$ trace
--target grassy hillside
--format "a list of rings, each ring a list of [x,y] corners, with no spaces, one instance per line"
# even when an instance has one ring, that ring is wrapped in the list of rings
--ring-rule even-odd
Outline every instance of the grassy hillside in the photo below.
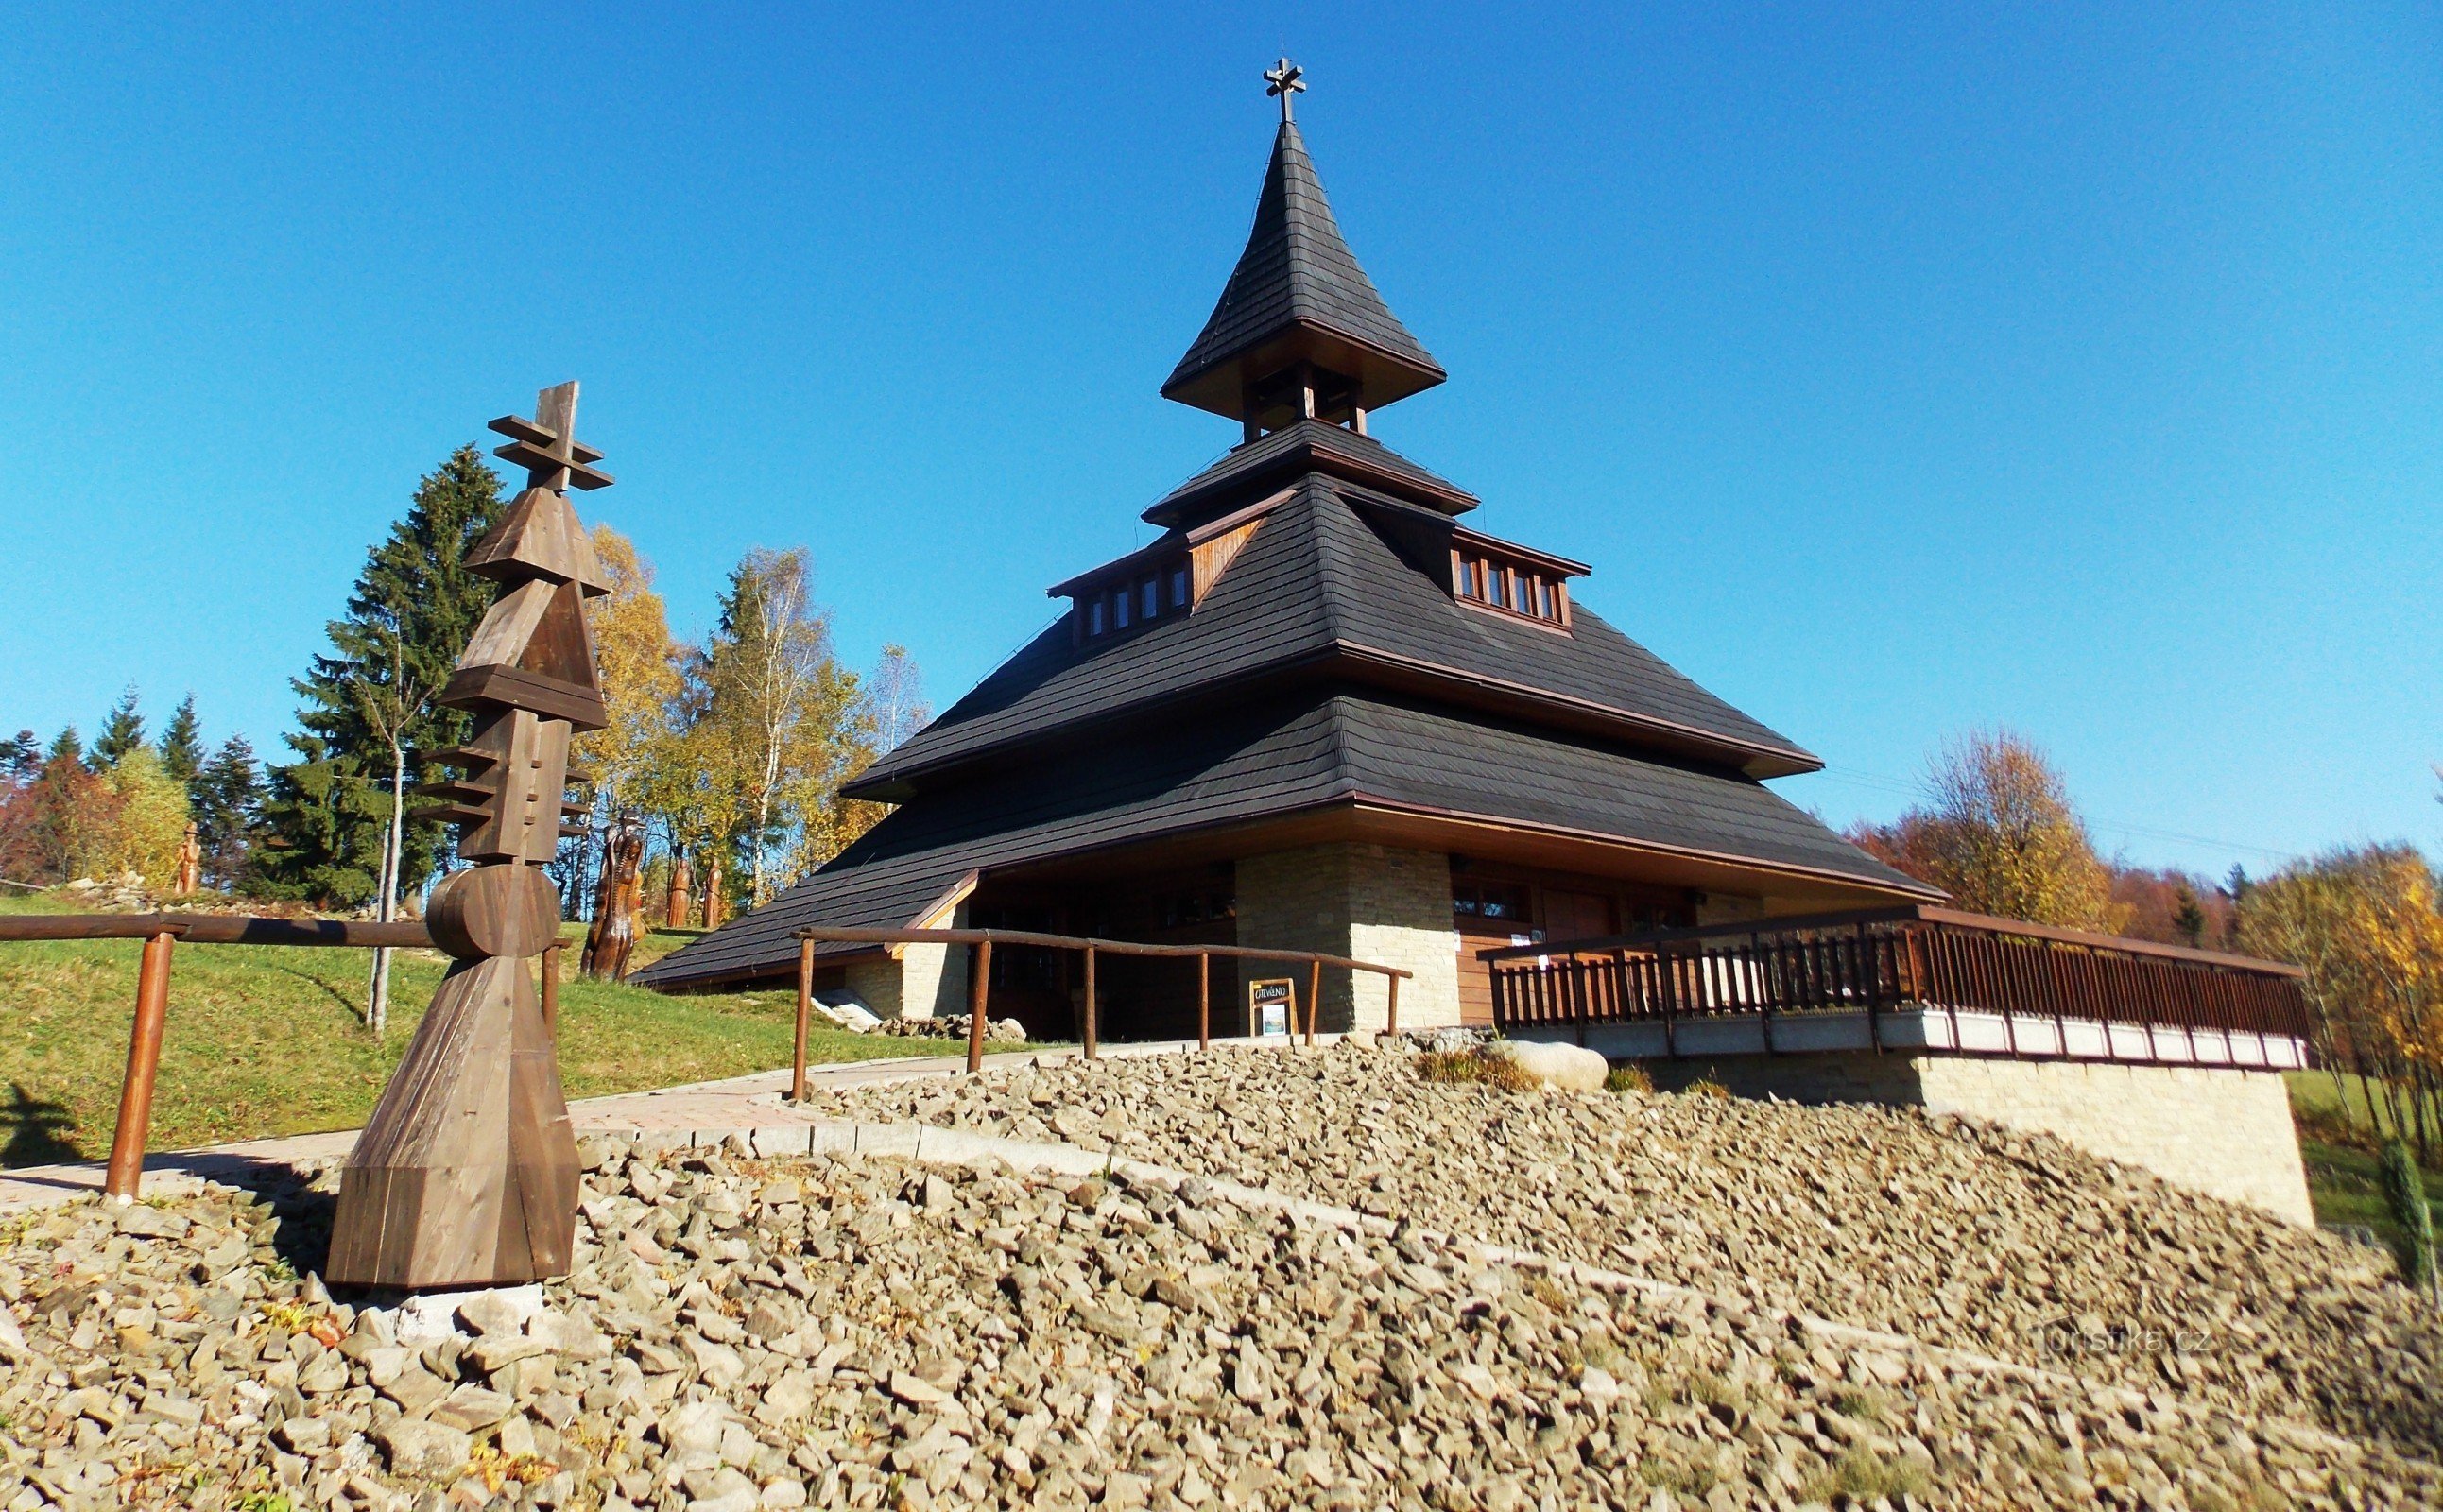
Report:
[[[2338,1095],[2331,1074],[2324,1071],[2290,1073],[2287,1079],[2318,1221],[2361,1225],[2373,1229],[2388,1244],[2397,1245],[2399,1234],[2386,1208],[2378,1174],[2379,1143],[2392,1133],[2388,1118],[2379,1127],[2370,1121],[2365,1098],[2356,1077],[2345,1077],[2346,1101]],[[2422,1171],[2431,1208],[2435,1199],[2443,1199],[2443,1170],[2430,1165]]]
[[[360,1023],[372,952],[359,950],[197,945],[176,948],[151,1147],[157,1150],[358,1126],[370,1110],[446,967],[437,951],[400,951],[394,966],[392,1026],[377,1042]],[[0,1164],[25,1165],[106,1155],[124,1066],[140,945],[119,942],[0,943]],[[560,1067],[570,1098],[716,1079],[782,1066],[790,1060],[794,998],[788,990],[673,998],[633,987],[567,980],[560,992]],[[859,1037],[818,1025],[810,1037],[810,1058],[832,1061],[924,1053],[908,1040]],[[60,912],[46,898],[0,898],[0,913]],[[679,947],[689,936],[670,933],[644,942],[637,964]],[[576,950],[562,951],[567,977],[574,974]]]

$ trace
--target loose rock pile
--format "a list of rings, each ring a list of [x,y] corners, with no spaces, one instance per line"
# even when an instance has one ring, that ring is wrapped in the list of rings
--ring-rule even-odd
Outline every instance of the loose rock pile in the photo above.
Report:
[[[2443,1447],[2443,1329],[2375,1252],[2170,1186],[2055,1141],[1897,1109],[1819,1108],[1711,1097],[1510,1093],[1404,1075],[1403,1053],[1345,1045],[1322,1051],[1249,1050],[1056,1065],[828,1095],[829,1113],[864,1121],[918,1120],[1029,1139],[1058,1140],[1737,1298],[2262,1415],[2287,1413],[2432,1458]]]
[[[466,1336],[401,1341],[395,1313],[332,1302],[279,1257],[313,1245],[332,1180],[259,1204],[229,1191],[119,1210],[89,1203],[33,1216],[1,1248],[0,1406],[10,1445],[0,1506],[264,1508],[273,1493],[325,1507],[768,1508],[836,1506],[1726,1508],[1890,1501],[1899,1505],[2416,1506],[2443,1496],[2431,1465],[2152,1392],[1983,1369],[1920,1347],[1859,1340],[1733,1302],[1599,1289],[1406,1235],[1366,1238],[1238,1206],[1202,1181],[1052,1180],[867,1159],[766,1165],[726,1152],[651,1155],[591,1144],[578,1268],[530,1310],[481,1296],[461,1305]]]
[[[970,1035],[970,1017],[964,1014],[933,1017],[906,1017],[880,1021],[870,1032],[889,1036],[928,1039],[948,1039],[964,1042]],[[1024,1024],[1015,1019],[992,1021],[987,1018],[985,1025],[985,1042],[995,1044],[1023,1044],[1027,1037]]]

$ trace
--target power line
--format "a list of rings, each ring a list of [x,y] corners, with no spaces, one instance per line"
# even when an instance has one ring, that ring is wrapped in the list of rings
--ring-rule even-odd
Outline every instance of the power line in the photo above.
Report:
[[[2283,862],[2299,859],[2299,853],[2220,838],[2206,837],[2087,816],[2091,827],[2128,839],[2140,839],[2207,846],[2253,855]],[[1848,767],[1828,765],[1816,774],[1850,785],[1922,801],[1930,795],[1924,784]]]

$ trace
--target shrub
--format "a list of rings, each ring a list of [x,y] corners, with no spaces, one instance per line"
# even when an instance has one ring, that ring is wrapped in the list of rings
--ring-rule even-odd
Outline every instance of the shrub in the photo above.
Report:
[[[1813,1479],[1801,1494],[1808,1501],[1829,1503],[1839,1495],[1859,1503],[1903,1496],[1923,1497],[1932,1482],[1926,1463],[1911,1458],[1883,1460],[1860,1445]]]
[[[1690,1083],[1682,1090],[1688,1096],[1717,1100],[1728,1100],[1732,1096],[1724,1085],[1711,1077],[1704,1077]]]
[[[2397,1137],[2387,1141],[2382,1152],[2380,1176],[2386,1204],[2394,1222],[2401,1233],[2400,1258],[2403,1276],[2413,1286],[2432,1290],[2436,1279],[2434,1238],[2431,1212],[2423,1189],[2422,1178],[2406,1142]]]
[[[1612,1069],[1606,1079],[1606,1090],[1617,1094],[1633,1093],[1650,1095],[1655,1090],[1651,1077],[1642,1065],[1630,1064]]]
[[[1416,1058],[1417,1073],[1425,1080],[1446,1084],[1478,1083],[1507,1091],[1524,1091],[1539,1085],[1537,1079],[1513,1058],[1484,1049],[1456,1051],[1426,1051]]]

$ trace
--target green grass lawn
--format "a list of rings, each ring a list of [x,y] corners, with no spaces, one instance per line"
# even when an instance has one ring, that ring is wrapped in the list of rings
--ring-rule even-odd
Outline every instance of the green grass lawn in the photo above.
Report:
[[[2344,1077],[2345,1098],[2338,1093],[2330,1072],[2288,1072],[2287,1079],[2318,1222],[2362,1225],[2375,1230],[2388,1244],[2397,1244],[2399,1234],[2386,1208],[2378,1173],[2379,1146],[2393,1129],[2379,1102],[2376,1121],[2371,1121],[2359,1078]],[[2443,1197],[2443,1169],[2428,1165],[2421,1169],[2431,1209],[2436,1197]]]
[[[156,1150],[353,1127],[366,1117],[446,968],[437,951],[399,951],[394,961],[391,1026],[378,1041],[361,1025],[372,953],[366,950],[200,945],[176,947],[150,1147]],[[136,993],[138,941],[0,943],[0,1165],[102,1158],[112,1136]],[[564,950],[559,1053],[565,1092],[574,1098],[725,1078],[789,1064],[794,1016],[792,989],[683,997],[574,979],[578,950]],[[923,1041],[851,1035],[817,1023],[810,1034],[810,1060],[837,1061],[928,1053]],[[684,945],[691,932],[656,934],[640,944],[634,966]],[[0,913],[64,912],[63,905],[41,896],[0,899]]]

